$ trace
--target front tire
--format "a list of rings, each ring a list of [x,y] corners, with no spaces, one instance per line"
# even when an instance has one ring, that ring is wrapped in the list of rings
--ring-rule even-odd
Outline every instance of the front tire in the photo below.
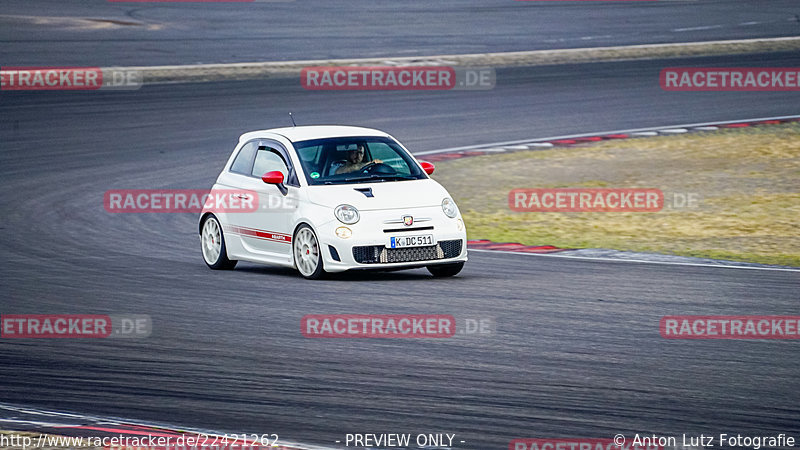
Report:
[[[463,261],[459,262],[447,264],[433,265],[426,266],[427,270],[436,278],[450,277],[455,275],[459,273],[462,269],[464,265]]]
[[[313,280],[321,278],[324,274],[322,255],[318,240],[313,230],[310,226],[303,224],[298,229],[294,236],[292,246],[293,244],[294,263],[297,270],[304,278]]]
[[[208,267],[214,270],[228,270],[233,269],[238,262],[229,260],[227,256],[225,243],[222,228],[217,218],[210,214],[203,223],[201,235],[201,247],[204,260]]]

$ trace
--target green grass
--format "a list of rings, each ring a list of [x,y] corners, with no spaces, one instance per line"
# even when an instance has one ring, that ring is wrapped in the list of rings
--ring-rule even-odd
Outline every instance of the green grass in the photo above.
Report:
[[[553,245],[566,248],[606,248],[785,265],[800,266],[800,124],[794,123],[678,135],[602,142],[575,147],[484,156],[439,162],[434,177],[449,190],[459,205],[467,225],[469,238],[537,245]],[[561,187],[660,188],[666,195],[663,211],[649,213],[633,212],[557,213],[513,212],[509,209],[507,197],[510,190],[516,188],[557,188]],[[698,195],[699,203],[695,208],[672,208],[669,201],[674,193]]]

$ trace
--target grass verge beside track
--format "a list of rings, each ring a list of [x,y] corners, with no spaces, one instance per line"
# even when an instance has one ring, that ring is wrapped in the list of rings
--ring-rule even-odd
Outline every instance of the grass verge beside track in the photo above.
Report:
[[[611,141],[565,148],[474,157],[438,163],[434,177],[451,192],[464,215],[470,239],[488,239],[498,242],[517,242],[529,245],[553,245],[564,248],[605,248],[713,258],[769,264],[800,266],[800,123],[792,123],[667,136]],[[568,213],[512,212],[508,204],[509,190],[516,188],[563,188],[567,187],[598,188],[659,188],[665,193],[665,208],[657,213],[621,212]],[[699,201],[695,207],[678,208],[671,204],[675,195],[695,194]]]

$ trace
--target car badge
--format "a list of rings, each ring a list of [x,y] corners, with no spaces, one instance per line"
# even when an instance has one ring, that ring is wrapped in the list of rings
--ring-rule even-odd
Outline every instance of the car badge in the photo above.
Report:
[[[403,222],[405,226],[409,226],[413,225],[413,216],[407,215],[408,216],[403,216]]]

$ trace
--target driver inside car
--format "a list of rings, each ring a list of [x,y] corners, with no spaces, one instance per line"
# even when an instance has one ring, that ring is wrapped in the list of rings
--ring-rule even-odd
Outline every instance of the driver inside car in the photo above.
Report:
[[[347,160],[345,164],[336,170],[335,174],[344,174],[358,171],[369,164],[375,163],[376,165],[383,162],[379,159],[375,159],[371,161],[363,161],[365,156],[365,148],[363,144],[359,144],[356,149],[348,150]]]

